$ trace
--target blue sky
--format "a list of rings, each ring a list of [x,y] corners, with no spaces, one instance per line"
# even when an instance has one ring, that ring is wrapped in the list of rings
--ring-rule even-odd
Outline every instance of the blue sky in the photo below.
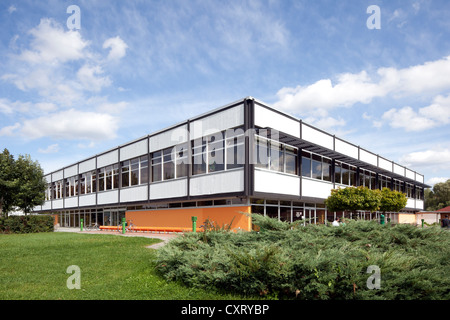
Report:
[[[246,96],[252,96],[298,117],[309,123],[423,174],[427,183],[432,184],[450,179],[450,1],[404,1],[286,1],[216,1],[210,0],[148,1],[14,1],[2,0],[0,6],[0,145],[16,155],[29,154],[49,172]],[[66,10],[71,4],[80,7],[79,20],[70,20],[74,12]],[[367,19],[379,22],[380,29],[368,29]],[[379,17],[367,8],[375,4],[380,10]],[[79,29],[74,29],[68,21],[79,22]]]

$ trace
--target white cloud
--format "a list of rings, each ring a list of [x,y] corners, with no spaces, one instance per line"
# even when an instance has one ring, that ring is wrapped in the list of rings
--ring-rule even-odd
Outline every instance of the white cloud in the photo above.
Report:
[[[450,177],[435,177],[428,179],[426,182],[426,184],[433,186],[438,183],[446,182]]]
[[[426,167],[436,169],[450,169],[450,149],[441,148],[437,150],[432,149],[423,151],[409,153],[400,158],[400,163],[404,163],[408,167]]]
[[[80,83],[85,90],[97,92],[101,91],[102,88],[110,85],[112,83],[108,77],[99,77],[104,72],[100,66],[90,66],[86,64],[79,69],[77,73],[77,77]]]
[[[36,63],[40,64],[44,62],[49,63],[57,63],[81,59],[86,57],[85,48],[88,46],[89,42],[82,39],[81,34],[77,31],[69,30],[65,31],[62,26],[51,19],[46,18],[41,20],[39,25],[28,32],[34,37],[30,44],[31,50],[26,50],[20,55],[20,59],[24,60],[30,63]]]
[[[21,132],[25,136],[30,139],[35,139],[43,137],[50,137],[54,139],[58,139],[81,140],[85,139],[94,141],[115,138],[118,127],[118,119],[108,114],[97,113],[93,112],[87,112],[72,109],[46,116],[24,121]]]
[[[118,60],[122,58],[126,55],[126,50],[128,47],[126,43],[118,36],[115,36],[117,37],[107,39],[103,44],[103,48],[106,49],[110,48],[110,51],[108,55],[107,60]]]
[[[441,59],[402,69],[388,68],[379,68],[375,74],[371,76],[364,70],[357,74],[349,73],[338,75],[335,83],[330,79],[322,79],[310,85],[304,86],[298,86],[294,88],[288,87],[282,88],[277,92],[278,100],[273,106],[286,110],[299,113],[310,112],[314,111],[318,108],[328,110],[338,107],[348,107],[358,103],[368,104],[376,97],[383,97],[387,95],[391,95],[396,98],[406,95],[428,93],[437,93],[441,90],[450,88],[450,56]]]
[[[382,119],[389,122],[391,127],[396,128],[402,128],[408,131],[420,131],[431,128],[435,126],[435,122],[425,117],[418,115],[411,107],[407,106],[398,110],[394,108],[389,110],[383,114]]]
[[[443,125],[450,123],[450,94],[446,97],[440,95],[435,97],[432,104],[426,107],[420,108],[417,113],[411,107],[407,106],[400,109],[392,108],[383,114],[382,119],[389,122],[390,126],[394,128],[403,128],[407,131],[420,131]]]
[[[59,145],[57,144],[51,144],[53,145],[49,145],[46,149],[39,148],[38,151],[40,153],[46,154],[53,153],[57,153],[59,150]]]
[[[11,126],[7,126],[0,129],[0,136],[12,136],[16,133],[13,131],[15,131],[21,127],[20,123],[15,123],[15,124]]]
[[[8,13],[10,13],[10,14],[16,11],[18,9],[13,5],[11,5],[8,9]]]

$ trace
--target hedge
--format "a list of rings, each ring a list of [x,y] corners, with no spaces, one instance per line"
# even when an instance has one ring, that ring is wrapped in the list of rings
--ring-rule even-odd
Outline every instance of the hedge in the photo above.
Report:
[[[157,268],[165,279],[173,281],[179,281],[189,286],[273,299],[352,299],[363,300],[386,299],[390,300],[419,299],[446,300],[450,299],[450,279],[447,274],[450,267],[450,232],[437,227],[420,228],[416,226],[399,224],[395,225],[381,225],[374,221],[347,221],[345,226],[308,225],[304,226],[287,223],[253,214],[253,223],[259,227],[259,231],[234,233],[222,231],[186,234],[172,240],[165,246],[158,250]],[[381,271],[381,288],[371,290],[366,283],[371,275],[367,271],[370,266],[378,266]]]
[[[0,217],[0,233],[6,234],[13,233],[31,233],[46,232],[50,232],[54,231],[54,217],[49,215],[31,215],[27,216],[18,216]]]

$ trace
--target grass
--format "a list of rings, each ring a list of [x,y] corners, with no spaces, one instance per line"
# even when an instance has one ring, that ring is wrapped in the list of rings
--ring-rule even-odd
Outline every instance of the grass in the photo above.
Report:
[[[145,300],[194,300],[241,299],[235,295],[226,295],[200,289],[192,289],[177,283],[165,281],[155,270],[156,250],[145,247],[161,240],[139,237],[124,237],[112,235],[100,235],[69,233],[38,233],[36,234],[20,234],[0,235],[0,300]],[[80,268],[81,280],[81,289],[67,289],[67,280],[73,274],[65,272],[70,265],[76,265]]]

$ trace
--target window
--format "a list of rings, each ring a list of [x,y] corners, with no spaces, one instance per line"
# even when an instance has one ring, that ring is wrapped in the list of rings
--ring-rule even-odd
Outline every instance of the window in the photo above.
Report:
[[[96,175],[97,177],[96,171],[92,171],[91,174],[92,184],[91,188],[91,192],[95,193],[97,190],[97,186]]]
[[[256,146],[255,150],[256,154],[254,158],[256,159],[256,163],[255,165],[256,167],[265,168],[267,169],[269,165],[269,155],[268,140],[258,136],[256,138]]]
[[[230,169],[242,167],[245,163],[244,132],[242,128],[237,128],[235,129],[230,129],[226,131],[226,170]]]
[[[98,183],[99,181],[98,191],[104,191],[105,189],[105,168],[100,168],[98,171]]]
[[[311,154],[307,152],[303,151],[302,152],[302,176],[307,177],[311,177]]]
[[[291,174],[297,175],[298,171],[297,156],[297,149],[294,148],[289,146],[285,146],[285,172]]]
[[[175,164],[173,152],[174,148],[168,148],[163,150],[163,179],[165,180],[174,179],[175,177]]]
[[[112,176],[113,172],[112,171],[112,166],[107,166],[105,169],[105,190],[111,190],[112,188],[113,181]]]
[[[222,171],[225,169],[224,152],[224,141],[223,132],[219,132],[209,136],[207,139],[208,143],[207,142],[208,155],[207,153],[208,161],[208,172]]]
[[[188,175],[189,164],[188,161],[188,144],[186,143],[182,144],[175,147],[176,157],[176,178],[185,177]]]
[[[119,168],[118,164],[114,164],[112,167],[113,182],[112,189],[118,189],[119,187]]]
[[[331,182],[332,170],[332,160],[324,157],[322,157],[322,179],[325,181],[327,181]]]
[[[322,165],[321,156],[315,155],[317,154],[312,154],[312,174],[311,176],[312,178],[321,180],[322,178]]]
[[[297,148],[272,140],[267,139],[256,135],[256,138],[254,152],[254,159],[256,159],[256,167],[292,174],[297,174],[298,169],[297,158]]]
[[[335,161],[335,183],[340,184],[342,183],[341,174],[342,169],[341,164],[340,162]]]
[[[161,181],[162,179],[162,172],[161,155],[161,151],[156,151],[158,152],[153,152],[151,156],[151,168],[152,182]]]
[[[122,188],[131,186],[130,185],[130,161],[129,160],[122,162],[121,166],[122,184]]]
[[[133,186],[138,185],[139,183],[139,158],[134,158],[129,161],[130,165],[129,169],[130,175],[129,179],[130,181],[130,185]]]
[[[80,195],[85,194],[86,182],[86,174],[82,174],[80,180]]]
[[[206,141],[203,140],[203,138],[199,138],[193,141],[192,142],[192,174],[195,175],[199,174],[206,173]]]
[[[341,165],[341,183],[345,185],[349,185],[350,177],[349,166],[347,164],[343,163]]]
[[[147,184],[148,182],[148,156],[146,155],[140,157],[140,184]]]
[[[270,141],[270,155],[269,159],[270,163],[270,168],[271,170],[283,172],[284,168],[284,158],[283,145],[274,141]]]

